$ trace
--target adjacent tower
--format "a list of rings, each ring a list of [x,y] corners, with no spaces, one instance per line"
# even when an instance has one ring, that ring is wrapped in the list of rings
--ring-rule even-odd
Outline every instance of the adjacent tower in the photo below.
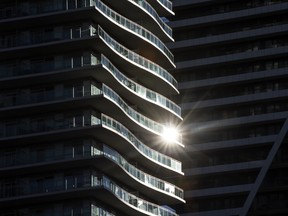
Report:
[[[178,93],[176,80],[167,70],[175,67],[173,55],[163,42],[173,41],[171,28],[165,23],[162,16],[173,15],[171,2],[167,0],[33,0],[3,0],[0,4],[0,196],[0,216],[7,216],[48,216],[137,215],[174,216],[178,215],[169,205],[184,202],[183,190],[176,185],[171,176],[182,176],[181,163],[175,153],[180,151],[183,147],[180,135],[175,136],[169,145],[162,139],[163,133],[168,126],[178,124],[181,120],[181,111],[179,106],[169,98]]]
[[[287,153],[288,107],[287,99],[288,93],[288,29],[287,22],[288,2],[284,0],[243,0],[239,1],[225,0],[175,0],[173,3],[176,16],[170,18],[176,42],[168,46],[175,56],[176,67],[175,76],[179,82],[180,100],[183,115],[185,132],[183,139],[186,149],[183,159],[183,168],[185,175],[182,185],[185,191],[186,205],[178,205],[181,216],[233,216],[258,215],[281,216],[288,215]]]

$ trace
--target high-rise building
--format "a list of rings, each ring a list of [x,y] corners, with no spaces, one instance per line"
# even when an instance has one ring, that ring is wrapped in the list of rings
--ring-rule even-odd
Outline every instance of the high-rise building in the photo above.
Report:
[[[184,203],[183,190],[175,184],[174,176],[182,176],[181,163],[177,154],[183,147],[180,135],[176,133],[169,143],[162,139],[166,129],[181,122],[181,108],[171,99],[171,95],[178,95],[177,81],[167,70],[175,67],[173,56],[163,42],[173,41],[171,29],[163,17],[173,14],[171,1],[166,0],[0,0],[0,204],[0,216],[68,216],[125,215],[176,216],[177,214],[170,206],[177,203]]]
[[[288,142],[287,138],[288,122],[288,24],[288,0],[283,0],[173,0],[175,16],[170,18],[170,25],[173,29],[175,43],[167,45],[175,56],[176,67],[174,76],[179,82],[180,99],[183,121],[183,142],[185,146],[185,153],[182,157],[185,176],[179,180],[185,192],[186,205],[176,205],[181,216],[234,216],[255,215],[284,216],[288,215]]]

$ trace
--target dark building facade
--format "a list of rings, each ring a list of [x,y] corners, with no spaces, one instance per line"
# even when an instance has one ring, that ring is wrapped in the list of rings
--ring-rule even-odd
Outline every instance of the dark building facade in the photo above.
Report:
[[[181,216],[236,216],[255,215],[284,216],[288,215],[288,149],[287,145],[288,115],[288,15],[288,0],[243,0],[239,1],[225,0],[175,0],[173,3],[175,16],[170,18],[170,25],[173,29],[175,43],[167,45],[175,56],[176,69],[174,74],[179,83],[180,99],[183,120],[183,142],[186,148],[183,157],[183,170],[185,174],[184,178],[178,180],[185,191],[186,205],[176,205]]]
[[[169,0],[40,0],[0,0],[0,193],[0,216],[95,216],[134,215],[176,216],[177,214],[170,206],[177,203],[185,203],[183,191],[170,176],[183,176],[181,165],[176,153],[183,148],[181,135],[177,134],[169,145],[162,138],[165,128],[181,123],[181,111],[179,106],[171,99],[171,95],[178,95],[177,81],[167,70],[175,67],[173,55],[163,42],[173,41],[171,29],[161,17],[173,15],[172,4]]]

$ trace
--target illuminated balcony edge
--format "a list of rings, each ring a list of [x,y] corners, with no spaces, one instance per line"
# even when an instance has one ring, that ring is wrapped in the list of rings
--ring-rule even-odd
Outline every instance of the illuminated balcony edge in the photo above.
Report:
[[[108,34],[98,25],[97,30],[91,25],[87,30],[86,34],[82,35],[78,38],[66,38],[63,40],[52,41],[44,43],[38,44],[32,44],[24,46],[16,47],[17,49],[30,48],[34,48],[34,47],[38,48],[44,45],[48,46],[53,44],[54,45],[57,43],[61,44],[61,41],[65,41],[69,42],[77,40],[79,41],[83,38],[84,39],[92,39],[96,36],[98,36],[104,44],[123,59],[134,65],[139,68],[148,72],[159,78],[169,85],[175,92],[179,93],[177,86],[177,80],[166,70],[157,64],[142,56],[128,49],[119,43]],[[14,47],[10,48],[0,49],[1,56],[4,56],[6,52],[16,51]]]
[[[36,197],[50,195],[57,195],[60,193],[65,193],[71,192],[80,193],[84,190],[89,194],[89,190],[93,190],[90,193],[93,197],[93,193],[98,194],[92,189],[100,189],[102,188],[111,193],[116,198],[126,205],[139,212],[146,215],[165,216],[179,216],[175,212],[169,209],[138,197],[129,192],[125,190],[109,178],[102,174],[99,174],[91,169],[92,174],[83,174],[80,176],[83,180],[83,183],[74,188],[68,188],[67,185],[64,185],[52,188],[47,191],[41,191],[37,190],[33,193],[30,192],[22,194],[18,194],[14,196],[6,197],[1,197],[0,202],[12,202],[16,199],[22,199],[28,198],[32,196]],[[107,202],[107,196],[101,197]],[[18,184],[18,189],[20,189],[21,185]],[[99,197],[100,201],[102,199]]]
[[[156,22],[163,31],[169,38],[172,41],[174,41],[172,34],[172,29],[160,18],[158,14],[155,10],[149,3],[144,0],[127,0],[131,3],[139,8],[147,14],[156,21]]]
[[[103,144],[102,147],[103,151],[100,150],[96,153],[100,153],[97,155],[102,155],[107,158],[113,161],[127,173],[142,184],[160,192],[168,195],[174,197],[183,202],[186,202],[182,199],[184,198],[184,193],[182,189],[168,182],[148,174],[144,172],[136,167],[132,165],[122,156],[116,151],[107,146]],[[141,175],[143,175],[145,179],[141,179]],[[160,187],[161,183],[163,186],[163,188]],[[134,170],[135,172],[132,171]]]
[[[101,186],[113,193],[116,197],[131,207],[137,210],[146,214],[158,216],[160,215],[163,216],[169,215],[167,216],[178,216],[175,212],[166,208],[150,202],[140,198],[126,191],[120,187],[108,178],[106,176],[102,176]],[[132,201],[133,199],[133,204],[128,201]],[[145,209],[142,208],[144,207]]]
[[[99,26],[98,25],[97,32],[94,33],[112,50],[124,59],[128,61],[134,65],[147,71],[157,76],[167,83],[177,92],[178,92],[177,87],[177,82],[175,78],[166,70],[160,66],[153,62],[128,49],[116,41]]]
[[[105,129],[109,130],[123,138],[132,145],[135,150],[150,161],[167,169],[182,175],[185,174],[181,171],[182,167],[181,162],[157,151],[149,147],[142,142],[129,130],[119,122],[108,116],[102,113],[98,113],[100,118],[97,117],[91,113],[92,114],[82,114],[82,123],[75,125],[75,117],[71,116],[68,118],[62,120],[64,124],[56,129],[50,127],[49,129],[33,131],[29,131],[25,128],[27,131],[23,132],[20,127],[16,127],[17,132],[11,135],[9,131],[9,136],[5,135],[8,133],[3,130],[0,139],[1,142],[6,142],[14,139],[27,137],[30,138],[36,136],[48,134],[70,130],[74,128],[88,128],[92,126],[100,126]],[[72,120],[73,124],[67,124],[69,119]],[[46,126],[47,122],[43,125]]]
[[[140,25],[130,20],[113,10],[109,8],[109,7],[99,0],[94,0],[95,7],[98,11],[115,24],[120,26],[125,29],[134,34],[137,35],[146,41],[150,43],[164,54],[173,66],[174,67],[175,67],[174,62],[174,57],[172,53],[171,52],[161,40],[151,32],[146,29]],[[150,37],[147,36],[150,35]]]
[[[91,53],[89,51],[89,55],[91,54],[91,59],[86,59],[85,61],[89,60],[89,63],[86,62],[81,64],[80,68],[83,68],[91,66],[102,65],[104,69],[105,69],[113,76],[115,80],[130,92],[149,102],[161,107],[175,115],[181,120],[181,108],[175,103],[164,96],[139,84],[126,76],[122,73],[113,65],[109,59],[102,54],[100,55]],[[37,75],[43,73],[48,74],[52,72],[60,70],[77,69],[80,67],[73,67],[72,65],[67,67],[58,67],[47,72],[37,72]],[[11,64],[2,66],[4,71],[6,67],[11,67],[14,71],[15,66],[19,67],[19,64]],[[17,75],[13,75],[0,77],[0,81],[4,78],[9,78],[13,77],[13,79],[17,79]],[[82,55],[81,57],[83,62],[85,57]],[[33,75],[33,73],[28,73],[24,75]],[[55,66],[56,61],[52,62]],[[1,104],[0,107],[1,110]]]
[[[172,2],[168,0],[158,0],[156,1],[160,3],[158,4],[160,4],[165,8],[173,15],[174,15],[174,12],[172,11],[173,9]]]
[[[149,101],[166,109],[178,116],[181,120],[181,108],[175,103],[169,99],[164,96],[139,84],[126,76],[122,73],[113,65],[109,59],[102,54],[101,55],[101,62],[104,68],[108,70],[114,77],[120,83],[126,88],[128,89],[135,94],[136,94],[142,98],[144,98]],[[148,97],[147,92],[151,93],[149,94],[151,95],[155,95],[155,97]]]
[[[162,166],[170,170],[172,170],[180,174],[183,174],[181,170],[182,168],[181,162],[168,156],[161,153],[149,147],[142,142],[132,133],[124,126],[120,123],[112,118],[104,114],[101,114],[101,116],[102,126],[117,133],[117,134],[121,136],[130,143],[145,157],[150,160],[153,161],[157,164]],[[170,165],[166,164],[160,160],[162,160],[169,161]]]
[[[160,136],[157,138],[161,139],[161,135],[164,133],[165,127],[164,125],[157,122],[149,118],[138,112],[132,108],[114,91],[109,87],[103,83],[102,84],[91,82],[88,79],[90,89],[88,92],[87,90],[81,95],[73,96],[75,95],[66,95],[61,98],[49,97],[49,91],[44,92],[43,97],[45,97],[45,93],[48,97],[48,100],[40,100],[33,103],[28,103],[23,106],[27,107],[34,107],[38,104],[45,103],[58,102],[76,99],[83,98],[83,100],[88,99],[93,99],[93,96],[102,96],[114,104],[133,122],[142,128],[154,134]],[[173,142],[178,145],[184,147],[182,143],[182,137],[179,133],[178,136],[173,139]],[[9,109],[11,110],[11,106],[6,108],[6,110]],[[94,99],[96,104],[98,99]],[[76,91],[72,88],[71,89],[72,91]],[[5,110],[5,109],[0,110],[0,112]],[[37,96],[39,94],[33,94]],[[41,92],[39,95],[42,96]],[[33,95],[29,95],[30,97]],[[18,107],[19,109],[19,104]]]
[[[104,84],[102,84],[102,89],[101,87],[102,94],[116,105],[131,119],[137,124],[140,125],[147,130],[152,132],[158,135],[160,139],[165,129],[165,126],[143,115],[136,111],[132,108],[114,91],[111,88]],[[183,136],[179,135],[174,139],[175,143],[183,147],[185,146],[182,143],[182,137]]]
[[[141,5],[137,0],[129,0],[130,2],[140,8],[142,9],[140,10],[146,11],[147,14],[155,20],[158,25],[168,37],[172,40],[173,40],[172,35],[172,30],[159,16],[155,10],[150,4],[145,1],[141,0],[142,1]],[[32,15],[32,16],[42,14],[47,14],[52,13],[56,11],[61,11],[72,10],[74,9],[70,9],[67,5],[65,7],[59,8],[54,8],[54,10],[48,11],[41,11]],[[99,0],[92,0],[90,1],[85,3],[85,5],[77,8],[87,8],[93,6],[95,6]],[[14,17],[11,19],[23,17],[29,17],[26,15],[21,15],[19,16]],[[3,18],[5,19],[0,19],[2,22],[2,20],[6,21],[7,19]],[[145,5],[143,6],[142,4],[144,3]],[[18,9],[17,7],[16,10]]]
[[[49,160],[41,161],[29,161],[29,159],[23,157],[15,163],[6,165],[4,164],[5,158],[0,165],[0,170],[15,170],[31,168],[37,166],[50,166],[54,166],[57,164],[81,160],[94,159],[101,157],[105,158],[111,161],[117,165],[129,176],[135,180],[135,182],[139,183],[156,191],[182,202],[186,202],[182,199],[184,198],[184,193],[182,189],[168,182],[154,176],[148,174],[128,162],[122,155],[112,148],[104,144],[94,142],[96,143],[89,144],[89,151],[85,151],[83,155],[75,157],[74,154],[60,154],[56,156],[49,158]],[[95,159],[92,163],[97,162]]]

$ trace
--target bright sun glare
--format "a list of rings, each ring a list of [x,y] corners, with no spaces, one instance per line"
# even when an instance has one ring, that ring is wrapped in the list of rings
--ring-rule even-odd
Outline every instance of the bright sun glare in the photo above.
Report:
[[[172,127],[164,127],[162,134],[162,138],[167,142],[171,143],[177,140],[178,134],[179,136],[177,129]]]

